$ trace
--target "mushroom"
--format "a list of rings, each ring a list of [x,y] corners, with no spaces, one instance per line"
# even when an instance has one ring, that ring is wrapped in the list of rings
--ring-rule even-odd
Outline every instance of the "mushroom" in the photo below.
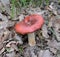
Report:
[[[19,33],[25,35],[23,34],[28,34],[28,41],[30,46],[35,46],[36,45],[34,32],[35,31],[41,28],[44,22],[44,20],[42,16],[37,14],[33,14],[29,16],[24,17],[26,18],[20,22],[18,22],[15,26],[15,31]]]

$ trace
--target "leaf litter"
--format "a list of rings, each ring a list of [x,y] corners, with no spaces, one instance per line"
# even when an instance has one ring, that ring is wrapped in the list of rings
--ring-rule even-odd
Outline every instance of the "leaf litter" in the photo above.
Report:
[[[44,7],[44,5],[43,7],[44,9],[43,10],[39,7],[34,7],[36,8],[32,7],[24,8],[22,7],[20,12],[19,15],[15,16],[15,19],[13,20],[11,19],[10,14],[11,14],[9,5],[10,5],[10,4],[9,0],[5,1],[6,0],[1,0],[0,3],[0,53],[1,57],[16,57],[14,56],[19,57],[58,57],[56,56],[60,57],[59,56],[60,53],[57,52],[60,52],[60,15],[58,11],[59,11],[59,5],[57,1],[56,3],[52,1],[49,5]],[[15,23],[16,23],[23,20],[25,17],[26,16],[31,14],[39,14],[43,16],[45,21],[44,24],[41,29],[35,32],[36,44],[36,46],[32,47],[31,48],[28,44],[28,39],[27,35],[22,35],[15,32],[14,27]],[[5,5],[7,5],[8,3],[8,6]]]

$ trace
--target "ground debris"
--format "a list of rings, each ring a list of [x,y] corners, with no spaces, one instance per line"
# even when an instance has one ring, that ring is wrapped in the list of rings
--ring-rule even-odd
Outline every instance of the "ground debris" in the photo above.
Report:
[[[42,3],[44,4],[40,6],[42,7],[31,7],[33,6],[19,8],[20,10],[19,12],[17,8],[16,7],[15,10],[17,9],[18,13],[15,11],[15,12],[14,11],[15,15],[13,19],[11,19],[11,10],[10,12],[11,8],[10,0],[1,0],[0,3],[0,57],[59,57],[60,55],[60,2],[59,2],[56,0],[48,0],[50,1],[48,6],[47,4],[46,6],[46,2]],[[41,29],[40,29],[35,32],[34,31],[35,35],[36,46],[30,47],[28,44],[28,35],[26,34],[27,35],[22,35],[16,32],[15,31],[14,27],[16,23],[21,21],[27,16],[33,14],[39,14],[43,16],[44,20],[44,24]]]

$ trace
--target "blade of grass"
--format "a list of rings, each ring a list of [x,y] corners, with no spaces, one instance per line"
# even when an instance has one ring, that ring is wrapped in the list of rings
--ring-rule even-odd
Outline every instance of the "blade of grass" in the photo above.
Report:
[[[60,0],[58,0],[59,2],[60,4]]]
[[[20,53],[24,52],[23,51],[23,47],[22,46],[18,46],[20,47],[18,48]]]
[[[27,0],[20,0],[20,1],[23,7],[24,6],[25,7],[27,2],[25,1]]]
[[[49,0],[45,0],[46,2],[47,7],[49,4]]]
[[[16,10],[15,5],[15,0],[11,0],[12,5],[11,6],[11,18],[13,19],[16,13],[15,14]]]
[[[40,6],[42,4],[42,0],[40,0]]]

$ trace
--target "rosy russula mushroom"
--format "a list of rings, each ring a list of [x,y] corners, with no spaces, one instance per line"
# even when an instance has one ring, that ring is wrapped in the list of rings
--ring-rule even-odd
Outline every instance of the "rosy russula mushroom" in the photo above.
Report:
[[[44,20],[42,16],[38,14],[33,14],[29,16],[24,17],[26,18],[20,22],[19,21],[16,25],[15,23],[15,31],[19,33],[25,35],[23,34],[28,34],[28,41],[30,46],[35,46],[36,45],[34,32],[35,31],[41,28],[44,22]]]

